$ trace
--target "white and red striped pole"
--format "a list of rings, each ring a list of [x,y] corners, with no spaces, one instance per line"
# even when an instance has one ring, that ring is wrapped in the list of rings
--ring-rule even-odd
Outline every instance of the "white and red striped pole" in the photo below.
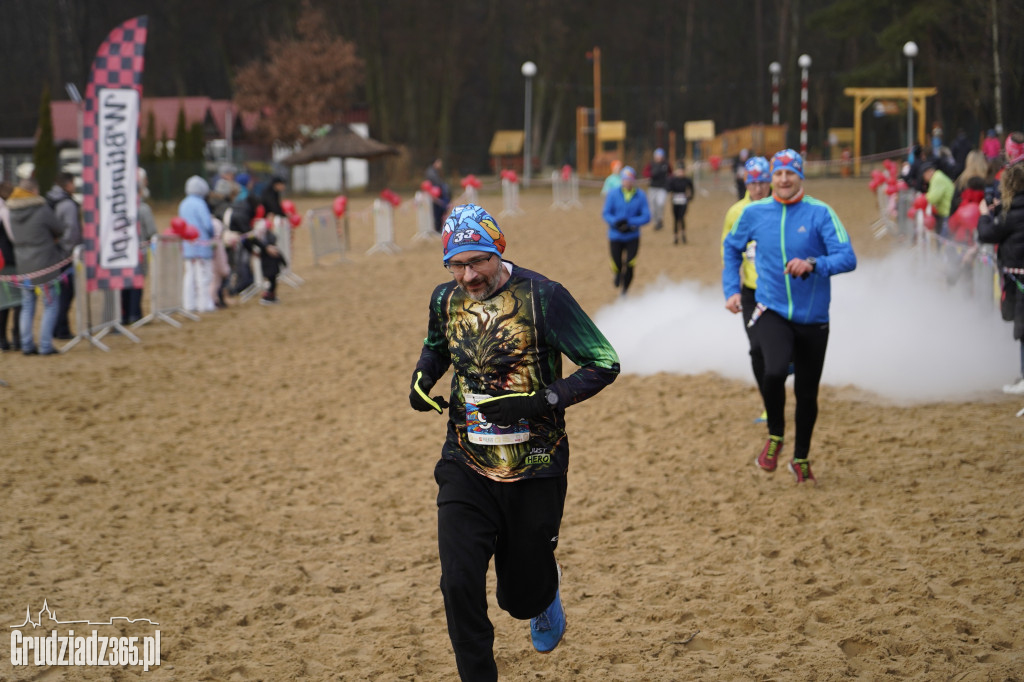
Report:
[[[771,76],[771,85],[772,125],[779,125],[780,121],[779,110],[779,81],[782,68],[780,62],[774,61],[769,65],[769,69]]]
[[[803,54],[798,59],[798,64],[802,70],[801,75],[801,100],[800,123],[800,155],[806,159],[807,149],[807,115],[808,93],[808,72],[812,61],[809,55]]]

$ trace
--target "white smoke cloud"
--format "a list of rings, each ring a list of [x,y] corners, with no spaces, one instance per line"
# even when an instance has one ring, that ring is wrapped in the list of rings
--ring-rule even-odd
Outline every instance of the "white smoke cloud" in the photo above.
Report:
[[[989,292],[991,279],[979,274],[972,294],[968,275],[951,288],[946,284],[937,255],[927,264],[920,264],[907,252],[896,252],[881,260],[861,262],[856,270],[832,279],[831,330],[822,383],[838,386],[853,385],[900,403],[968,399],[997,390],[1019,373],[1019,343],[1013,340],[1010,324],[1003,322]],[[644,375],[660,372],[695,374],[709,371],[753,383],[747,341],[740,316],[726,312],[720,287],[709,287],[690,282],[674,283],[664,280],[600,310],[594,319],[619,353],[623,372]]]

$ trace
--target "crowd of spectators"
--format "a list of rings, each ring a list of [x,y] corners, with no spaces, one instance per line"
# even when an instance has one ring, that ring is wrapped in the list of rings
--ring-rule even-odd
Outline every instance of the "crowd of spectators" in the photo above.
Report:
[[[0,181],[0,351],[19,351],[26,355],[57,355],[54,340],[73,340],[76,329],[72,314],[76,287],[73,259],[74,248],[83,243],[81,208],[74,195],[74,176],[61,172],[52,188],[43,195],[38,185],[33,164],[25,162],[16,169],[17,185]],[[227,298],[245,291],[254,281],[252,262],[258,260],[266,286],[260,302],[269,305],[277,303],[276,278],[285,262],[271,228],[275,218],[287,218],[281,196],[286,184],[282,177],[273,176],[259,195],[250,176],[225,164],[211,182],[198,176],[189,177],[183,189],[185,196],[178,207],[178,216],[198,233],[183,242],[183,309],[195,313],[210,313],[227,306]],[[139,263],[144,275],[147,271],[146,251],[158,230],[148,200],[148,177],[141,167],[138,173],[138,237],[143,250]],[[127,288],[120,291],[120,323],[127,326],[142,320],[143,289]],[[36,306],[42,310],[40,323],[36,324]]]

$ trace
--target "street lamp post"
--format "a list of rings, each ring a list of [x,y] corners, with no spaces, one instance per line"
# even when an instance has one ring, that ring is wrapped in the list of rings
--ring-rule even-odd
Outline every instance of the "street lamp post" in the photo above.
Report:
[[[810,56],[806,54],[802,54],[798,59],[798,64],[802,70],[801,75],[801,100],[800,123],[800,153],[806,160],[807,148],[807,116],[808,94],[808,74],[812,61]]]
[[[538,71],[534,62],[527,61],[522,64],[521,72],[525,79],[525,107],[524,114],[523,183],[525,187],[529,187],[530,183],[531,169],[530,161],[532,141],[531,131],[532,113],[532,80]]]
[[[773,125],[779,125],[780,121],[779,110],[779,80],[782,68],[781,63],[774,61],[769,65],[769,69],[771,76],[771,90],[772,122]]]
[[[908,61],[908,97],[907,120],[907,133],[908,159],[913,160],[914,137],[913,134],[913,112],[914,108],[913,85],[913,62],[918,53],[918,47],[914,41],[907,41],[903,47],[903,53]]]

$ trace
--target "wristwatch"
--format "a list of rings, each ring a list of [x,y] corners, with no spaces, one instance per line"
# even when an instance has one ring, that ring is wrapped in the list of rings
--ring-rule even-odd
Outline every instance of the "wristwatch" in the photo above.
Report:
[[[816,267],[816,258],[812,256],[805,259],[807,263],[811,266],[811,272],[815,271]]]
[[[553,408],[558,405],[558,394],[549,388],[545,388],[544,395],[548,405]]]

